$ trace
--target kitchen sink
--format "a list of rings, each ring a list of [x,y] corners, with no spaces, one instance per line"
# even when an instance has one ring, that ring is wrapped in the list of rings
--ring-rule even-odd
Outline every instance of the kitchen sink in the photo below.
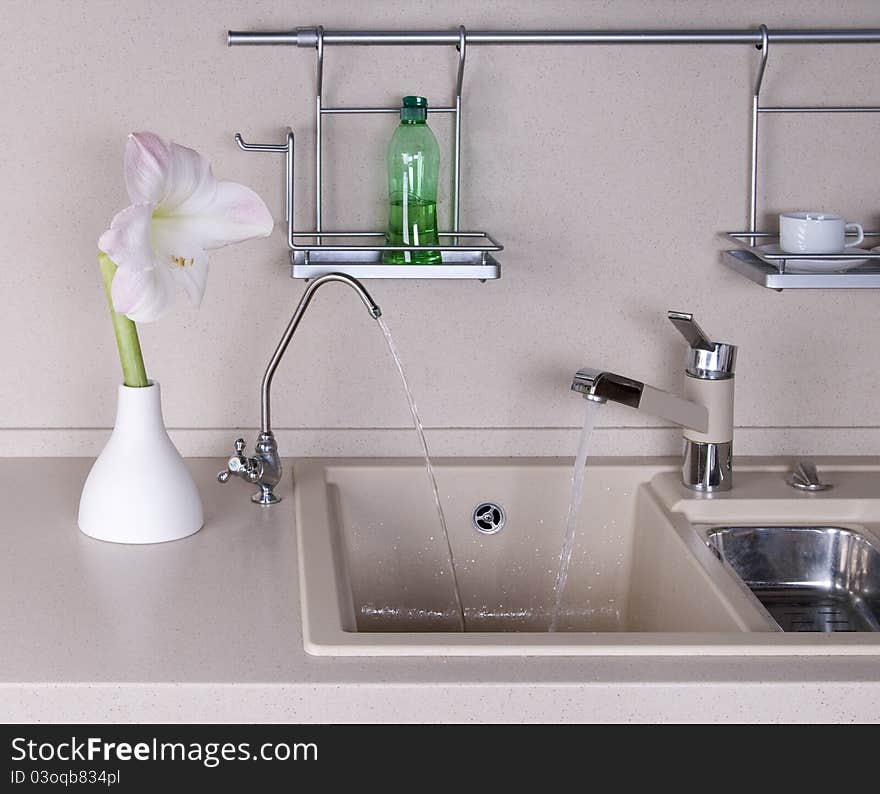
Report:
[[[704,651],[708,643],[720,654],[731,639],[752,633],[782,634],[753,597],[721,569],[714,578],[705,568],[718,562],[685,521],[672,521],[645,485],[659,471],[675,472],[675,464],[590,463],[568,579],[556,632],[549,632],[555,601],[554,586],[563,542],[571,484],[571,461],[554,459],[435,460],[435,468],[466,619],[464,632],[457,613],[447,549],[422,461],[407,460],[297,461],[294,471],[304,643],[308,653],[324,655],[561,655],[642,653],[685,654]]]
[[[880,551],[866,536],[852,529],[838,526],[717,526],[697,528],[710,549],[735,572],[737,576],[753,593],[784,632],[880,632]]]
[[[705,496],[682,486],[678,461],[645,458],[590,459],[569,576],[555,633],[548,630],[554,607],[554,587],[571,488],[572,460],[551,458],[437,459],[435,468],[466,619],[462,632],[453,594],[448,553],[422,460],[406,459],[299,460],[293,466],[303,643],[307,653],[326,656],[506,656],[873,655],[880,653],[880,466],[850,467],[835,474],[833,490],[804,495],[786,484],[791,467],[783,464],[740,465],[733,491]]]

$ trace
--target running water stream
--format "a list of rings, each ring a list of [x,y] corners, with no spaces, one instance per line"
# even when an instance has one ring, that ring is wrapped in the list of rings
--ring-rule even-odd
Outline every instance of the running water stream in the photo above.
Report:
[[[442,532],[447,547],[449,566],[454,593],[457,615],[461,631],[465,632],[465,619],[461,596],[454,563],[454,559],[445,516],[440,499],[438,487],[427,444],[421,419],[404,371],[400,356],[389,329],[383,319],[380,317],[376,320],[381,328],[401,379],[412,416],[415,429],[421,445],[425,461],[425,466],[432,490]]]
[[[557,631],[561,613],[563,596],[570,566],[578,517],[582,500],[589,443],[601,403],[586,399],[586,411],[572,476],[571,497],[566,522],[565,537],[554,588],[555,600],[548,631],[553,632]]]

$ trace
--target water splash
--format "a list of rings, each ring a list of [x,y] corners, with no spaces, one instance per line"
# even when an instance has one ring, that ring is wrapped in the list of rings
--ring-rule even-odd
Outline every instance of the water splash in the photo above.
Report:
[[[384,319],[380,317],[377,321],[385,337],[389,349],[401,379],[412,416],[414,425],[423,451],[426,471],[429,479],[442,532],[446,543],[452,584],[454,589],[455,602],[461,631],[465,631],[465,618],[448,530],[434,471],[427,444],[421,419],[405,374],[400,355]]]
[[[358,612],[358,631],[406,631],[429,632],[444,631],[449,622],[457,617],[452,609],[436,607],[414,607],[391,603],[366,602],[360,605]],[[548,606],[504,606],[483,604],[466,609],[467,624],[474,630],[492,632],[546,632],[547,621],[552,617]],[[601,631],[621,631],[621,614],[613,599],[608,599],[607,604],[566,610],[565,617],[579,626],[578,631],[595,631],[597,622],[602,625]]]
[[[549,627],[550,632],[557,631],[562,608],[562,601],[571,561],[578,516],[582,500],[589,443],[601,403],[586,399],[586,412],[573,471],[571,496],[566,523],[565,538],[562,550],[554,588],[555,602]]]

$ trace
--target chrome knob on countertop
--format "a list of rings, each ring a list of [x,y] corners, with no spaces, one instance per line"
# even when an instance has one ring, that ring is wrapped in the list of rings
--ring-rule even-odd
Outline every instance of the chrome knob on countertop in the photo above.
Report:
[[[786,481],[792,487],[805,492],[818,492],[827,490],[833,486],[829,483],[823,482],[820,477],[816,465],[810,461],[799,461],[795,469]]]

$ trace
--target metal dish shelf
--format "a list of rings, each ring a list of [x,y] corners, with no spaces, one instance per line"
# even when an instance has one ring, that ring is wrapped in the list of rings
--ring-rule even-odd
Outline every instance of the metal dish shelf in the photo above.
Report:
[[[438,236],[474,240],[486,240],[485,244],[466,244],[450,246],[394,246],[388,245],[366,246],[356,245],[344,246],[323,245],[319,247],[300,246],[291,251],[292,277],[310,279],[331,272],[339,272],[361,279],[426,279],[467,279],[492,280],[500,277],[500,265],[491,252],[503,250],[488,234],[481,232],[442,233]],[[442,262],[435,264],[386,264],[382,262],[383,251],[421,251],[440,251]],[[383,232],[362,232],[357,235],[342,233],[322,233],[320,237],[335,236],[343,237],[358,236],[386,237]]]
[[[769,253],[761,248],[765,245],[778,241],[778,234],[769,232],[726,232],[723,237],[739,246],[740,250],[724,251],[723,262],[735,271],[761,286],[777,290],[790,289],[853,289],[880,288],[880,250],[851,249],[843,253],[827,254],[799,254]],[[786,272],[786,265],[789,260],[825,261],[842,261],[847,260],[869,260],[846,271],[832,272]],[[866,232],[864,234],[866,240],[870,238],[880,239],[880,232]]]
[[[323,120],[325,115],[395,114],[400,110],[396,107],[327,107],[323,103],[324,34],[321,27],[315,29],[312,42],[317,54],[316,79],[315,156],[315,229],[304,231],[294,230],[294,132],[288,127],[285,142],[280,144],[256,144],[246,142],[238,132],[234,140],[243,151],[283,153],[286,158],[285,183],[285,212],[293,278],[313,279],[328,273],[341,273],[361,279],[471,279],[483,281],[501,278],[500,265],[493,255],[504,247],[484,231],[460,231],[461,99],[467,41],[464,27],[459,28],[455,45],[458,52],[454,102],[451,106],[428,108],[429,113],[450,113],[454,115],[452,210],[452,231],[438,233],[443,245],[388,245],[385,231],[325,231],[322,222],[323,195],[322,181]],[[423,251],[441,252],[441,264],[383,264],[383,253],[388,251],[416,252]],[[346,239],[382,239],[380,243],[340,243]]]
[[[760,247],[778,241],[778,233],[757,231],[758,158],[759,118],[765,114],[841,114],[880,113],[880,106],[761,106],[760,96],[768,61],[771,36],[766,24],[760,27],[760,41],[755,45],[760,52],[760,60],[752,97],[749,214],[749,230],[745,232],[725,232],[725,238],[743,250],[724,251],[722,261],[731,269],[762,286],[780,291],[784,289],[827,289],[880,288],[880,250],[853,249],[833,254],[800,254],[770,253]],[[786,272],[786,265],[789,260],[825,261],[869,260],[848,270],[833,272]],[[880,232],[864,232],[865,238],[880,238]]]

